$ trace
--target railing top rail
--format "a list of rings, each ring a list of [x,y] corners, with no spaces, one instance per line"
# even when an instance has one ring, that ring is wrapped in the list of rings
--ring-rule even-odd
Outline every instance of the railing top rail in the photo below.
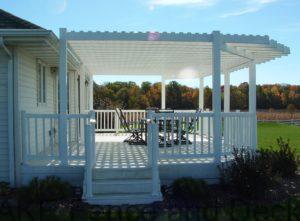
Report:
[[[256,115],[255,113],[245,112],[223,112],[220,114],[224,117],[228,117],[226,116],[230,117],[245,116],[251,116]]]
[[[59,114],[48,114],[32,113],[25,113],[25,117],[30,118],[59,118]]]
[[[39,118],[51,118],[58,119],[60,116],[60,114],[51,114],[35,113],[25,113],[25,118],[34,118],[32,119]],[[67,114],[65,115],[67,119],[72,118],[90,118],[90,115],[88,114]]]
[[[66,118],[70,119],[68,118],[88,118],[92,117],[88,114],[67,114],[66,117]]]
[[[182,112],[166,113],[159,113],[153,112],[152,115],[154,117],[179,117],[177,116],[187,117],[194,116],[196,114],[197,117],[212,117],[213,115],[213,113],[211,112],[197,112],[199,113],[191,112]]]

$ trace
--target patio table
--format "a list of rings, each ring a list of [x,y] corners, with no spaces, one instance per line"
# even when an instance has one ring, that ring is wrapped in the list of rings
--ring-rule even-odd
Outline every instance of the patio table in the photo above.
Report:
[[[159,119],[158,126],[159,133],[160,132],[164,132],[164,122],[166,122],[166,137],[162,136],[164,135],[159,135],[159,144],[160,146],[164,146],[164,139],[166,139],[166,142],[167,146],[171,146],[172,138],[171,139],[172,131],[176,135],[174,140],[174,144],[179,144],[179,120],[177,119],[173,119],[174,123],[173,124],[173,131],[172,130],[172,119]],[[143,118],[144,119],[141,119],[138,125],[144,135],[145,139],[145,143],[147,143],[147,119]],[[181,143],[189,142],[190,145],[192,142],[186,139],[186,132],[189,128],[188,127],[190,126],[186,126],[181,128]],[[181,122],[181,126],[185,125],[187,123],[185,122]]]

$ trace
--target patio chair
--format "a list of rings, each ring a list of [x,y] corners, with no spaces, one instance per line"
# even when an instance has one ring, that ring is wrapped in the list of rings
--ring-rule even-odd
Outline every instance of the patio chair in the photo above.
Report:
[[[188,125],[187,125],[185,130],[182,130],[181,135],[181,142],[182,144],[186,144],[188,141],[188,144],[192,144],[192,142],[186,138],[187,131],[190,134],[196,133],[196,121],[197,123],[199,116],[198,118],[198,113],[202,112],[201,111],[201,109],[196,109],[196,111],[191,120],[192,121],[189,121]],[[178,144],[179,140],[179,138],[176,139],[176,144]]]
[[[124,114],[120,108],[116,108],[116,112],[121,123],[121,127],[123,127],[125,131],[125,132],[130,134],[124,141],[131,145],[145,145],[147,144],[145,140],[143,138],[144,129],[142,128],[138,126],[140,128],[135,128],[133,127],[140,124],[140,122],[132,122],[128,123]]]

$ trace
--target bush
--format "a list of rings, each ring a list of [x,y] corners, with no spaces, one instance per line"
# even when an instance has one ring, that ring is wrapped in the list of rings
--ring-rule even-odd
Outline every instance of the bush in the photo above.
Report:
[[[221,179],[221,183],[232,188],[238,194],[243,197],[250,198],[256,198],[263,197],[269,188],[276,184],[276,177],[273,175],[272,170],[271,163],[265,155],[252,151],[245,149],[233,149],[233,160],[225,163],[221,165],[220,169]]]
[[[202,200],[204,201],[208,199],[210,195],[210,192],[207,184],[204,180],[191,178],[187,177],[188,178],[181,178],[174,181],[172,185],[172,189],[174,197],[179,199],[186,200],[195,200],[197,201]]]
[[[27,187],[22,187],[24,188],[19,189],[19,198],[22,200],[26,200],[34,202],[49,201],[53,201],[60,200],[68,198],[72,195],[72,190],[71,185],[67,182],[61,181],[59,177],[51,176],[49,176],[44,179],[33,178],[33,179],[29,184]]]
[[[7,182],[0,182],[0,196],[5,196],[9,195],[10,191],[11,191],[9,185],[9,183]]]
[[[261,154],[267,157],[271,164],[273,175],[277,174],[283,177],[294,177],[296,173],[299,162],[297,158],[296,150],[294,148],[290,147],[289,140],[286,141],[281,137],[277,139],[277,143],[279,148],[278,150],[274,150],[273,147],[269,148],[270,149],[260,150]]]

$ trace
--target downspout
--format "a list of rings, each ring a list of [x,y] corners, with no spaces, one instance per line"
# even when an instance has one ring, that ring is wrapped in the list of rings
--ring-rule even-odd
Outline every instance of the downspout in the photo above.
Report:
[[[8,63],[8,115],[8,143],[9,163],[9,178],[10,186],[15,186],[15,161],[14,140],[14,135],[13,137],[14,131],[14,121],[13,116],[14,112],[13,85],[13,58],[12,54],[9,49],[5,46],[4,42],[3,37],[0,37],[0,47],[4,49],[9,58]]]

